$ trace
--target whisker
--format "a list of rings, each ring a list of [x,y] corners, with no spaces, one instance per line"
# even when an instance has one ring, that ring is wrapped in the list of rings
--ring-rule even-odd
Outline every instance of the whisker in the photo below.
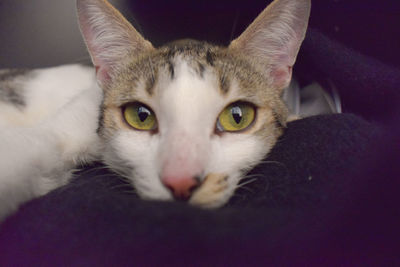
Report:
[[[97,166],[92,168],[92,170],[101,170],[105,169],[110,170],[110,167],[106,165],[100,165],[102,166]]]
[[[83,166],[80,168],[76,168],[71,171],[76,172],[80,172],[81,176],[83,174],[91,173],[89,172],[94,172],[99,170],[103,170],[105,169],[109,170],[109,167],[107,166],[101,166],[91,167],[87,168],[87,166]]]
[[[255,193],[254,190],[251,189],[247,187],[243,187],[242,186],[235,188],[238,189],[239,188],[245,190],[253,194]]]
[[[265,176],[261,174],[249,174],[251,175],[246,175],[240,180],[243,180],[251,178],[261,178]]]
[[[261,164],[259,163],[268,164],[275,164],[287,167],[285,166],[286,165],[278,161],[271,161],[267,160],[263,160],[258,163]]]
[[[257,180],[257,178],[252,178],[254,179],[251,179],[247,181],[242,182],[237,185],[237,188],[243,187],[244,186]]]
[[[114,176],[107,174],[100,174],[102,175],[97,175],[94,177],[99,178],[110,177],[114,177]]]
[[[286,173],[286,177],[289,173],[289,169],[284,163],[277,161],[275,161],[263,160],[258,163],[260,164],[272,164],[280,166],[285,169]]]

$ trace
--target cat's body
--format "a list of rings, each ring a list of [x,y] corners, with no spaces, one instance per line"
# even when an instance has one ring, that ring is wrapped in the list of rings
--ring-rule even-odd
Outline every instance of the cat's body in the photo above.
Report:
[[[218,207],[227,202],[245,173],[265,157],[281,135],[287,119],[287,110],[281,98],[282,91],[290,82],[292,68],[307,26],[310,4],[308,0],[277,0],[266,9],[246,31],[227,48],[191,40],[174,42],[157,49],[141,37],[123,17],[104,0],[78,0],[78,12],[81,29],[91,54],[96,70],[75,65],[21,73],[10,71],[0,71],[0,157],[5,160],[0,161],[0,217],[9,213],[21,203],[67,183],[73,170],[80,162],[101,160],[112,169],[129,179],[140,196],[146,199],[164,200],[183,199],[194,205],[206,207]]]
[[[44,194],[68,182],[72,175],[73,170],[81,163],[99,159],[100,144],[96,134],[98,113],[102,98],[102,93],[95,80],[95,76],[92,68],[75,65],[69,65],[60,67],[28,71],[4,70],[0,72],[0,139],[0,174],[0,219],[17,208],[20,203]],[[14,101],[9,101],[11,96]]]

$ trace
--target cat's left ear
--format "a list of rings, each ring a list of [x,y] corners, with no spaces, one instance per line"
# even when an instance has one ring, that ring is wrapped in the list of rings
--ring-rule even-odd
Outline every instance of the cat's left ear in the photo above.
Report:
[[[307,29],[311,6],[311,0],[276,0],[271,3],[239,37],[230,44],[229,49],[235,50],[242,54],[250,57],[252,61],[260,63],[274,88],[281,90],[288,86],[290,82],[292,74],[292,68],[294,64],[299,50]]]
[[[87,46],[97,73],[97,78],[101,84],[107,86],[107,84],[112,78],[117,67],[129,55],[138,55],[145,51],[153,49],[152,44],[143,38],[127,20],[110,4],[105,0],[77,0],[77,8],[79,25]]]

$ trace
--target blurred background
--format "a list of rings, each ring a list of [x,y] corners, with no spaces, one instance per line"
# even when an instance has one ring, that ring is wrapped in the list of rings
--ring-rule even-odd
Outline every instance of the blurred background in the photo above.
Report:
[[[76,22],[75,5],[75,0],[0,0],[0,68],[19,67],[25,68],[51,66],[62,64],[88,61],[88,56]],[[271,0],[254,0],[250,1],[238,0],[206,0],[198,1],[176,0],[110,0],[134,25],[144,36],[157,46],[169,41],[180,38],[190,38],[207,40],[219,44],[228,44],[230,40],[239,35],[246,27]],[[400,67],[400,0],[314,0],[313,5],[310,26],[321,31],[326,35],[364,54],[375,58],[391,66]]]

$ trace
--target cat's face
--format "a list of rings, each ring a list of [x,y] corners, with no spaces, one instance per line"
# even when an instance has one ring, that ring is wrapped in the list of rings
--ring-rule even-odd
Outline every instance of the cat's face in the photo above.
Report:
[[[268,81],[244,59],[229,50],[194,41],[180,41],[145,54],[139,59],[134,58],[122,68],[111,82],[105,96],[100,133],[105,140],[106,148],[104,159],[112,167],[131,179],[138,193],[144,198],[165,200],[174,198],[173,189],[181,191],[175,193],[175,197],[187,198],[190,203],[205,206],[218,206],[226,202],[233,193],[244,173],[261,160],[274,144],[281,132],[281,127],[286,111],[277,91],[269,87]],[[167,179],[198,179],[191,185],[176,185]],[[174,183],[184,183],[182,180]]]
[[[279,137],[286,120],[287,111],[280,97],[281,91],[290,81],[292,67],[307,25],[309,2],[305,0],[292,2],[285,0],[276,1],[236,40],[227,48],[213,46],[206,43],[188,40],[176,42],[157,49],[144,39],[105,0],[77,0],[81,27],[96,67],[99,81],[105,93],[99,130],[105,145],[104,160],[109,166],[129,179],[141,197],[148,199],[166,200],[183,199],[192,204],[205,207],[217,207],[227,202],[234,192],[244,174],[261,160],[268,153]],[[290,30],[276,34],[276,29],[283,29],[290,26]],[[299,16],[305,17],[301,20],[303,25],[299,27]],[[293,25],[286,24],[293,19]],[[285,23],[279,24],[280,17]],[[278,24],[273,25],[272,20]]]

